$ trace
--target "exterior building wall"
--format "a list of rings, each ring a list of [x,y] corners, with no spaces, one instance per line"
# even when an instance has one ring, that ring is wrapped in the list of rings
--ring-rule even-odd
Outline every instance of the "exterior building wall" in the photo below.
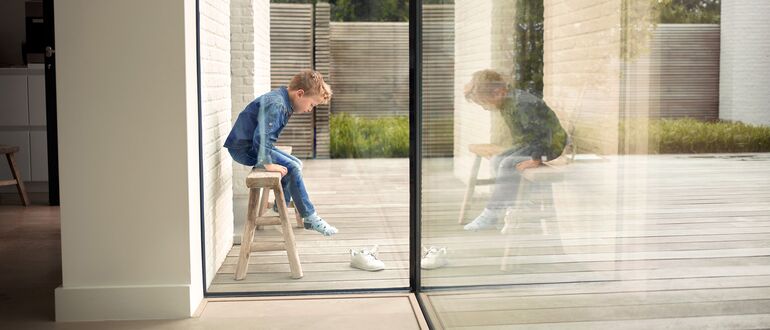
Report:
[[[200,27],[202,115],[203,173],[204,194],[203,199],[206,208],[204,214],[205,223],[206,273],[208,282],[212,282],[215,272],[223,262],[232,245],[233,233],[233,167],[231,157],[226,149],[222,147],[231,127],[231,110],[232,106],[231,83],[231,51],[230,0],[205,0],[200,3]]]
[[[770,13],[770,1],[755,1],[723,0],[721,4],[721,35],[719,119],[730,120],[759,125],[770,125],[770,94],[767,89],[770,84],[770,55],[770,38],[770,22],[767,18]]]

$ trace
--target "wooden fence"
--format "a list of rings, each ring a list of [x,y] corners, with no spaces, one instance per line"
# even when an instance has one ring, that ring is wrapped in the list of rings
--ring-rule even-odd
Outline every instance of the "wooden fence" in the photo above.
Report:
[[[650,72],[650,113],[651,117],[672,118],[688,117],[704,120],[714,120],[719,118],[720,26],[716,24],[660,24],[654,33],[651,45]]]

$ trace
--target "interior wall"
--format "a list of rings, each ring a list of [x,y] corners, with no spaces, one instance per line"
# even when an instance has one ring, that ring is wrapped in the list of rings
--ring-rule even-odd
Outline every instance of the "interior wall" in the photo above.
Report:
[[[55,2],[57,49],[57,100],[59,127],[59,154],[61,201],[62,285],[56,291],[56,319],[60,321],[84,320],[182,318],[190,316],[202,300],[202,273],[200,241],[196,26],[195,1],[113,0],[94,1],[73,0]]]

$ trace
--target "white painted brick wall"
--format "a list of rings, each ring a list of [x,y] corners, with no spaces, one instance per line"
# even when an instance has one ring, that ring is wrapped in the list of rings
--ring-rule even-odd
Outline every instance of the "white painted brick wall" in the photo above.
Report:
[[[747,123],[763,125],[770,125],[770,19],[770,1],[723,0],[721,6],[721,41],[720,64],[720,119],[740,121]]]
[[[230,48],[230,0],[203,0],[200,4],[200,35],[202,83],[202,121],[204,200],[206,271],[207,285],[211,283],[217,269],[222,265],[228,252],[232,246],[233,230],[232,161],[226,149],[222,147],[231,127],[231,88],[230,69],[231,63]]]
[[[232,85],[232,121],[234,122],[240,112],[256,97],[270,90],[270,39],[269,35],[270,17],[269,0],[231,0],[231,55],[232,73],[231,77]],[[246,198],[248,194],[244,181],[251,168],[233,162],[233,195],[237,198]]]
[[[469,102],[465,98],[463,93],[464,85],[468,83],[473,73],[479,70],[492,67],[492,19],[493,4],[491,0],[478,1],[458,0],[455,4],[455,56],[454,135],[454,171],[456,176],[462,180],[467,180],[475,157],[468,150],[469,144],[490,143],[491,139],[490,129],[492,121],[490,113],[479,106]]]
[[[620,72],[620,43],[621,1],[615,0],[545,0],[544,5],[545,34],[544,39],[544,99],[556,112],[566,129],[575,124],[579,127],[575,137],[578,141],[581,149],[604,154],[616,154],[618,145],[617,126],[619,114]]]

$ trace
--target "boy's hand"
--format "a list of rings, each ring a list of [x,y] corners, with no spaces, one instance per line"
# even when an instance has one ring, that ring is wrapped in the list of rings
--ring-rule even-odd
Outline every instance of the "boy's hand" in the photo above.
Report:
[[[538,160],[526,160],[516,164],[516,169],[521,172],[522,171],[529,168],[534,168],[540,166],[542,162]]]
[[[276,164],[265,164],[264,166],[266,171],[273,172],[280,172],[281,176],[285,176],[287,173],[287,168],[283,166]]]

